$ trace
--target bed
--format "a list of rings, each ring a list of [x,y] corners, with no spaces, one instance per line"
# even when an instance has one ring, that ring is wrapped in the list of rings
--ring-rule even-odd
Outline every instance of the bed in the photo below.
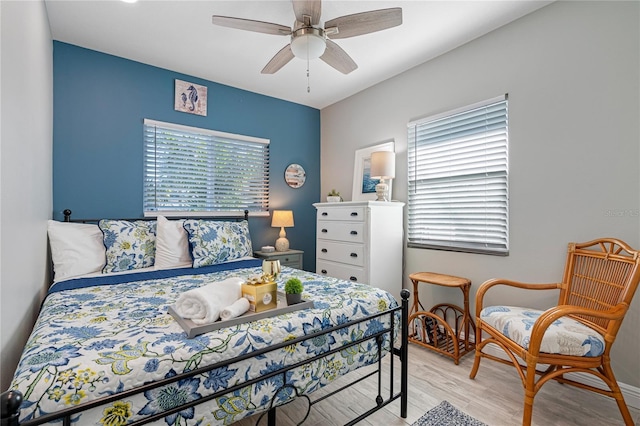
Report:
[[[154,221],[100,221],[100,235],[93,228],[81,228],[86,234],[91,229],[94,249],[99,241],[106,247],[103,261],[98,254],[93,261],[85,261],[91,251],[75,238],[76,254],[73,249],[61,250],[55,230],[66,225],[50,223],[49,233],[57,278],[42,305],[41,312],[23,352],[10,389],[1,395],[2,425],[41,424],[56,420],[65,424],[119,425],[123,424],[226,425],[257,413],[266,413],[269,425],[276,425],[276,407],[299,397],[309,398],[311,408],[315,402],[308,396],[345,374],[370,364],[378,367],[358,381],[377,375],[378,394],[370,409],[348,423],[353,424],[400,398],[400,416],[407,417],[407,333],[408,291],[403,291],[401,307],[389,293],[372,287],[286,267],[276,279],[280,291],[288,278],[297,277],[304,283],[304,298],[313,301],[315,307],[224,327],[191,338],[167,311],[179,295],[189,290],[237,276],[243,280],[262,274],[261,261],[247,256],[252,253],[246,218],[240,222],[201,219],[169,220],[161,217]],[[100,270],[78,275],[66,261],[74,256]],[[387,388],[383,393],[382,357],[391,355]],[[394,358],[399,358],[401,375],[394,377]]]

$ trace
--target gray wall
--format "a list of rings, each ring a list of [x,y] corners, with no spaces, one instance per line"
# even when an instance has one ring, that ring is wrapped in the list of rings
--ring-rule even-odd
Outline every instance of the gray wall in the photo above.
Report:
[[[1,148],[0,155],[0,300],[0,354],[0,387],[4,390],[8,387],[19,356],[33,325],[48,280],[46,222],[52,209],[52,107],[53,103],[52,74],[52,43],[44,2],[0,1],[1,46],[0,93]]]
[[[478,285],[489,278],[502,277],[531,282],[556,282],[562,278],[567,242],[581,242],[604,236],[620,238],[635,248],[640,248],[640,223],[638,212],[640,206],[639,61],[639,2],[556,2],[437,58],[321,111],[321,194],[335,187],[349,201],[352,187],[353,156],[347,153],[393,138],[396,142],[397,176],[393,183],[393,199],[407,202],[407,124],[410,120],[438,113],[504,94],[509,93],[510,179],[510,256],[504,257],[405,248],[404,286],[409,288],[408,274],[420,271],[431,271],[468,277],[473,281],[472,301]],[[613,349],[613,366],[620,383],[640,387],[639,355],[640,351],[640,298],[637,294]],[[461,292],[426,285],[421,288],[421,300],[461,303]],[[489,295],[488,303],[523,303],[522,293],[499,291]],[[531,295],[525,300],[535,307],[548,308],[557,298],[555,291],[552,296]]]

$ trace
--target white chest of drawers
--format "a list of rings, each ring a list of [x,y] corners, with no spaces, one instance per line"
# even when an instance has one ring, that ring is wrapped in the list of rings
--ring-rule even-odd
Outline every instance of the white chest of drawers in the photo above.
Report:
[[[403,241],[403,203],[396,202],[361,201],[363,202],[316,203],[317,218],[316,271],[319,274],[368,284],[389,291],[398,301],[402,287]]]

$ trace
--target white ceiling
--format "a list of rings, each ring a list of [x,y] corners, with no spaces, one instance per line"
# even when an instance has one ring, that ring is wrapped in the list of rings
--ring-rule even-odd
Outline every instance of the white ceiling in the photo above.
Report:
[[[359,68],[346,76],[317,59],[310,62],[310,76],[307,80],[306,61],[295,58],[274,75],[264,75],[259,72],[275,54],[290,41],[288,36],[278,36],[215,26],[211,22],[212,15],[232,16],[292,26],[295,18],[290,0],[271,1],[189,1],[183,0],[163,1],[141,0],[133,4],[115,0],[104,1],[86,0],[45,0],[53,39],[250,91],[321,109],[459,46],[546,5],[552,1],[529,0],[507,1],[387,1],[325,0],[322,5],[321,23],[340,16],[371,10],[400,6],[403,10],[403,22],[401,26],[370,34],[335,41],[354,59]]]

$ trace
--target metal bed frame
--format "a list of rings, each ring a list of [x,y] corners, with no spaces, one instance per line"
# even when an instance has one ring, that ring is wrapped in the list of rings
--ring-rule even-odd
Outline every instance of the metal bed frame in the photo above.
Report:
[[[74,416],[86,410],[126,398],[188,378],[191,378],[230,364],[272,352],[294,344],[380,317],[389,316],[389,327],[340,347],[268,373],[258,378],[252,379],[203,397],[167,411],[150,416],[128,424],[134,426],[146,424],[191,407],[202,404],[231,392],[281,374],[284,385],[278,389],[266,414],[268,426],[276,426],[276,408],[292,401],[294,399],[275,405],[275,399],[282,390],[292,388],[297,397],[307,398],[309,405],[307,412],[300,424],[304,422],[309,414],[312,406],[372,376],[377,375],[377,395],[375,399],[375,406],[346,424],[351,425],[355,424],[394,401],[400,398],[400,417],[407,418],[408,386],[408,335],[409,291],[404,288],[401,292],[401,306],[360,319],[326,329],[308,336],[302,336],[276,345],[239,356],[232,359],[143,385],[139,387],[95,400],[20,423],[19,418],[22,395],[19,391],[9,390],[0,394],[0,426],[29,426],[38,425],[58,420],[65,426],[70,426]],[[372,339],[376,339],[378,356],[377,368],[355,381],[314,400],[305,395],[299,395],[294,386],[286,383],[287,372],[353,346]],[[382,344],[386,334],[391,345],[389,377],[389,392],[387,398],[383,397]],[[397,390],[394,374],[394,360],[397,356],[401,365],[400,389]],[[396,348],[393,344],[398,312],[400,315],[400,347]],[[71,210],[64,210],[65,221],[70,222]],[[73,220],[79,222],[90,222],[93,220]],[[245,210],[245,220],[249,214]]]
[[[1,426],[38,425],[61,419],[64,426],[70,426],[73,416],[83,411],[170,384],[186,378],[191,378],[226,365],[264,354],[310,339],[386,315],[390,315],[390,326],[372,335],[361,338],[346,345],[269,373],[258,378],[252,379],[164,412],[127,424],[133,426],[142,425],[194,406],[199,405],[228,393],[278,375],[282,375],[284,384],[277,392],[293,386],[286,384],[287,372],[291,370],[368,340],[375,338],[377,343],[378,363],[376,369],[355,381],[313,401],[307,395],[301,395],[309,400],[309,409],[301,423],[307,418],[313,405],[367,378],[377,374],[378,378],[377,393],[374,407],[346,424],[353,425],[399,398],[401,399],[400,416],[405,419],[407,415],[408,337],[408,300],[410,292],[403,288],[401,306],[364,318],[327,329],[309,336],[300,337],[260,350],[236,357],[228,361],[215,364],[141,386],[134,389],[91,401],[73,408],[66,409],[30,420],[22,423],[18,421],[22,395],[19,391],[8,390],[0,396]],[[388,335],[392,344],[397,312],[401,312],[401,348],[392,347],[389,374],[389,393],[386,400],[383,396],[382,345],[384,334]],[[396,390],[394,375],[394,356],[399,356],[401,365],[400,390]],[[267,412],[268,426],[276,426],[276,407],[272,401],[272,406]]]

